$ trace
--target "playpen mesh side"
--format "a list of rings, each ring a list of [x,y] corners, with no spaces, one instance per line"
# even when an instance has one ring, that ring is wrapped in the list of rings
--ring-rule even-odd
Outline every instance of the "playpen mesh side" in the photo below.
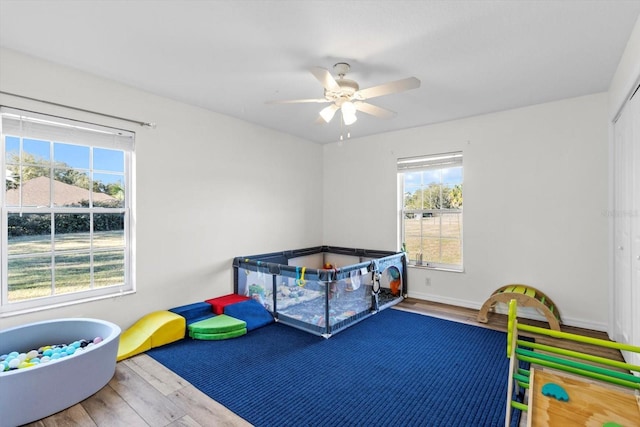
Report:
[[[371,294],[371,284],[362,283],[366,276],[359,272],[348,279],[335,280],[328,282],[317,282],[321,290],[321,299],[308,301],[299,304],[291,305],[287,310],[279,310],[279,315],[284,314],[290,317],[294,317],[308,324],[323,328],[322,334],[330,334],[365,314],[371,313],[373,306],[373,302]],[[314,286],[308,284],[304,287]]]
[[[302,252],[304,256],[315,254],[312,250],[304,250],[242,258],[238,257],[234,261],[235,275],[235,292],[242,295],[247,295],[260,302],[281,322],[320,335],[330,335],[380,310],[401,301],[405,292],[405,261],[404,254],[392,254],[378,258],[356,258],[363,262],[337,269],[304,269],[268,262],[274,260],[280,261],[288,255],[291,259]],[[348,252],[355,250],[346,249],[338,253],[352,255]]]
[[[365,314],[371,313],[373,306],[370,278],[368,283],[362,283],[363,279],[360,272],[347,279],[338,280],[329,282],[305,280],[304,284],[299,284],[297,279],[281,275],[272,275],[240,269],[239,276],[241,278],[238,290],[240,294],[249,296],[258,301],[268,310],[282,322],[318,334],[329,334],[344,327],[353,321],[361,318]],[[274,278],[276,284],[274,293]]]

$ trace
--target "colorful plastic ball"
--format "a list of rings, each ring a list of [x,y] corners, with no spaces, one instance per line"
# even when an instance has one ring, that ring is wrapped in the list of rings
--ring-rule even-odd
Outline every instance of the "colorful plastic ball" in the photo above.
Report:
[[[71,355],[75,353],[76,349],[74,346],[71,346],[67,347],[65,352],[67,355]]]
[[[9,368],[12,369],[17,369],[21,362],[18,358],[13,358],[9,363]]]
[[[103,341],[102,337],[97,337],[93,339],[93,343],[96,344],[97,344]]]
[[[7,356],[14,358],[18,357],[19,355],[19,353],[15,351],[8,354],[10,355]]]
[[[51,356],[51,360],[55,360],[60,358],[61,357],[61,353],[59,352],[54,352]]]
[[[48,356],[43,356],[40,360],[41,363],[45,363],[50,361],[52,359]]]
[[[30,350],[26,355],[26,359],[29,360],[34,358],[38,356],[38,354],[39,354],[37,350]]]
[[[44,349],[43,354],[45,356],[50,356],[52,355],[54,351],[50,348],[49,348],[45,350]]]

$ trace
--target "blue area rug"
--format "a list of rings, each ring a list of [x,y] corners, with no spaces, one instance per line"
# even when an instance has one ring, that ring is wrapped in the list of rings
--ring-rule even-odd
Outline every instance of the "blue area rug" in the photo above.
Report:
[[[508,368],[505,333],[392,309],[387,309],[327,339],[276,323],[257,329],[242,337],[223,341],[202,341],[187,339],[147,351],[149,355],[185,379],[212,398],[256,426],[429,426],[466,427],[503,426],[506,403]]]

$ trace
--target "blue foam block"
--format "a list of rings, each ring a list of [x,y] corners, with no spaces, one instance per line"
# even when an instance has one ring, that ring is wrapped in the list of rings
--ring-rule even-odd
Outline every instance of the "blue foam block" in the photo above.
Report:
[[[199,302],[190,304],[173,308],[168,310],[185,318],[187,326],[193,323],[215,316],[212,310],[212,306],[205,302]],[[188,328],[185,328],[185,337],[188,337]]]
[[[192,319],[200,318],[200,319],[213,316],[211,305],[207,303],[202,302],[195,303],[173,308],[168,310],[169,311],[184,317],[186,319],[187,323],[191,323]]]
[[[274,322],[272,314],[257,301],[251,299],[248,300],[228,305],[224,307],[224,314],[245,321],[247,324],[247,331],[253,330]]]

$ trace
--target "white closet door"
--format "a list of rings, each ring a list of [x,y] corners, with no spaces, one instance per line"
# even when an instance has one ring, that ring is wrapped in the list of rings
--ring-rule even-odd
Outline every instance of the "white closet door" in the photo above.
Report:
[[[632,266],[631,296],[632,302],[632,344],[640,346],[640,90],[638,90],[633,98],[629,101],[630,119],[632,123],[632,144],[633,150],[632,154],[633,162],[632,182],[633,214],[631,217],[631,228],[632,250],[631,262]],[[640,366],[640,355],[635,355],[635,359],[631,362]]]
[[[618,120],[614,125],[614,252],[614,263],[613,340],[640,346],[640,90],[625,105]],[[629,363],[640,364],[639,355],[622,352]]]
[[[632,187],[631,148],[632,130],[630,116],[629,103],[623,109],[622,113],[614,126],[614,252],[614,288],[613,339],[619,342],[631,343],[632,317],[632,303],[631,294],[632,290],[631,257],[630,213],[632,206]]]

